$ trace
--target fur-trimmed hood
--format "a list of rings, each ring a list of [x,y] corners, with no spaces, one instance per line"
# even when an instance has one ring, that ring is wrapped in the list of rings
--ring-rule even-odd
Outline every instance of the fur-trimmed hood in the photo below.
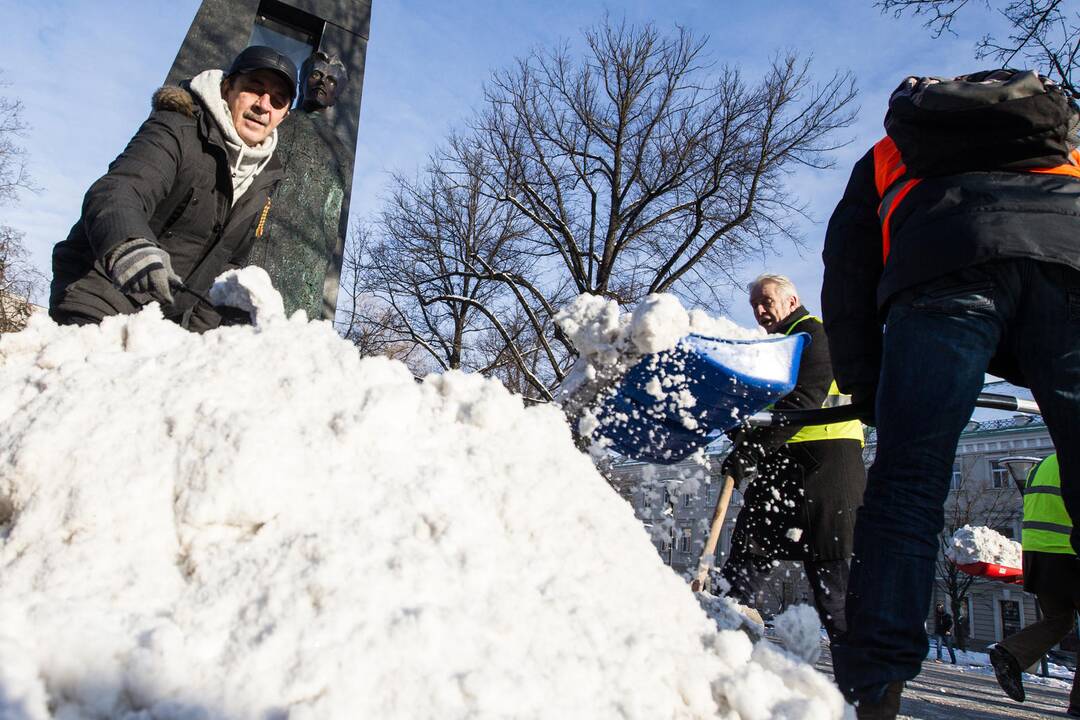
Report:
[[[163,86],[154,93],[152,99],[152,110],[157,111],[165,110],[178,112],[188,117],[194,117],[195,105],[196,101],[191,93],[186,88],[175,86]]]

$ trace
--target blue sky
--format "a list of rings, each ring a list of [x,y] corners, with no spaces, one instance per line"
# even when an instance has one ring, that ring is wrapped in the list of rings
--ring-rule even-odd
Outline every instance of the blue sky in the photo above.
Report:
[[[709,53],[719,62],[739,65],[748,77],[758,77],[774,53],[790,47],[813,55],[816,72],[824,77],[836,70],[851,70],[858,78],[860,118],[847,134],[853,143],[836,154],[836,170],[798,173],[792,178],[791,191],[809,204],[815,220],[802,228],[807,247],[801,254],[785,244],[783,256],[750,261],[742,274],[747,281],[764,270],[791,275],[811,311],[818,311],[824,224],[842,191],[852,164],[879,137],[887,95],[908,74],[949,75],[980,69],[982,63],[973,59],[973,44],[993,20],[981,7],[972,8],[956,27],[961,36],[933,39],[917,20],[882,15],[871,0],[737,2],[730,0],[687,0],[603,2],[588,0],[499,1],[491,0],[374,0],[352,199],[353,214],[374,215],[391,172],[413,173],[451,129],[461,124],[480,100],[483,84],[493,70],[506,66],[533,47],[566,40],[579,45],[581,28],[599,20],[606,11],[634,22],[652,22],[664,30],[680,24],[710,38]],[[147,0],[141,3],[115,0],[0,0],[0,14],[13,29],[0,44],[1,94],[22,100],[30,130],[23,140],[40,193],[23,195],[18,205],[0,207],[0,222],[24,231],[35,264],[49,275],[49,253],[78,217],[83,193],[121,150],[148,113],[151,93],[162,83],[199,5],[198,0]],[[730,315],[743,325],[753,324],[742,288],[731,291]]]

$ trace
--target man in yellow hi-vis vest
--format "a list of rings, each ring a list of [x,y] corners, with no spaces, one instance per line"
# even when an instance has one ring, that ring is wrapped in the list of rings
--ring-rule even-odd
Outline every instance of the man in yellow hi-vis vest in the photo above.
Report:
[[[865,473],[862,461],[863,429],[859,421],[808,427],[760,427],[740,433],[722,468],[746,493],[732,540],[731,553],[721,573],[730,585],[729,595],[743,604],[753,606],[771,571],[774,559],[802,560],[812,589],[815,607],[831,638],[845,630],[844,608],[855,515],[865,486]],[[795,389],[775,404],[775,409],[814,409],[845,403],[834,381],[823,324],[801,305],[795,286],[783,275],[762,275],[750,285],[750,298],[757,322],[770,333],[787,334],[806,331],[812,340],[803,351]]]
[[[1036,595],[1044,617],[989,648],[989,654],[998,682],[1007,695],[1021,703],[1025,698],[1021,673],[1070,633],[1075,625],[1075,613],[1080,610],[1080,564],[1069,540],[1073,524],[1062,500],[1058,461],[1055,453],[1044,460],[1029,474],[1024,492],[1024,509],[1022,530],[1024,589]],[[1075,674],[1067,714],[1080,718],[1080,677]]]

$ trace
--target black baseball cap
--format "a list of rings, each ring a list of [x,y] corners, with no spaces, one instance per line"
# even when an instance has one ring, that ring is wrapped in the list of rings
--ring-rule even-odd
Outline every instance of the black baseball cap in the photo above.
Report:
[[[297,69],[295,63],[287,56],[268,46],[249,46],[239,53],[232,63],[226,75],[228,77],[265,68],[277,72],[287,80],[291,98],[296,98],[296,88]]]

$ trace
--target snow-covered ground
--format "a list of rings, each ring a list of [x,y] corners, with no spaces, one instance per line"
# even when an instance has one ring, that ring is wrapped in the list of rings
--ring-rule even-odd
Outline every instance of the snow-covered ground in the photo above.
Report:
[[[1074,674],[1072,670],[1067,667],[1053,663],[1048,663],[1048,677],[1044,677],[1030,673],[1023,673],[1023,684],[1035,684],[1049,687],[1070,688]],[[994,672],[987,653],[955,650],[958,669],[993,676]],[[930,650],[925,658],[930,661],[937,660],[936,640],[932,639]],[[942,662],[951,662],[947,647],[942,646]]]
[[[564,417],[555,407],[528,407],[496,382],[458,373],[429,377],[418,385],[403,365],[381,358],[363,359],[326,324],[270,314],[255,327],[230,327],[195,336],[164,320],[155,304],[137,315],[109,318],[99,326],[61,328],[38,316],[25,331],[0,338],[0,494],[14,512],[0,527],[0,717],[12,720],[100,718],[598,718],[837,718],[852,715],[829,680],[801,659],[710,621],[683,582],[661,563],[643,527],[585,457],[574,449]],[[277,306],[251,295],[251,308]]]

